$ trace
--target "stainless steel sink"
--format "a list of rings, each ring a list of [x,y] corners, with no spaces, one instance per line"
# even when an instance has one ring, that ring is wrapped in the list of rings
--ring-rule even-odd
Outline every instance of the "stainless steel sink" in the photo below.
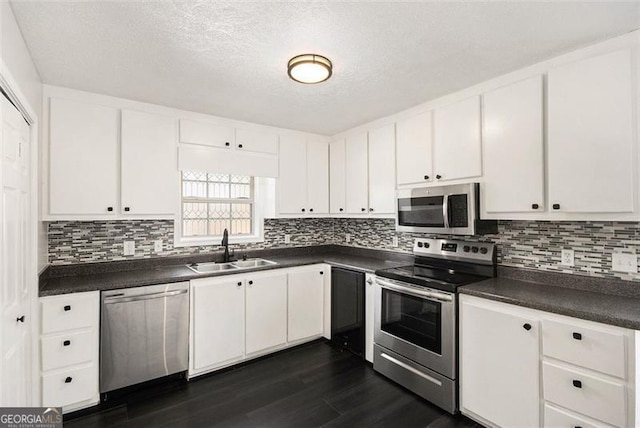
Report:
[[[187,265],[187,267],[197,273],[208,273],[221,271],[232,270],[239,269],[231,263],[222,263],[208,262],[206,263],[196,263]]]
[[[209,273],[233,270],[238,270],[274,265],[278,263],[269,260],[257,258],[259,259],[250,259],[226,263],[217,263],[213,262],[201,263],[196,263],[187,265],[188,268],[197,273]]]
[[[238,268],[251,268],[265,266],[274,265],[278,263],[269,260],[263,259],[257,258],[259,259],[248,259],[234,262],[230,263]]]

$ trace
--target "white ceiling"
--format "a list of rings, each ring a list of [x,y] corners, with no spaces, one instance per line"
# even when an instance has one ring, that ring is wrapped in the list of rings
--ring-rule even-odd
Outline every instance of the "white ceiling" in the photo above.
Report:
[[[387,2],[252,2],[191,0],[187,1],[13,1],[11,5],[44,83],[105,94],[241,120],[331,135],[504,73],[640,27],[640,2],[631,2]],[[328,56],[334,63],[333,78],[319,85],[301,85],[287,78],[286,63],[293,55],[312,52]]]

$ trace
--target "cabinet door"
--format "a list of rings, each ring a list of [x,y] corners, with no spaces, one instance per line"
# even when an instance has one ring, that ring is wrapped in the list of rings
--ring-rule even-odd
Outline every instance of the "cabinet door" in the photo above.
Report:
[[[501,307],[478,299],[470,299],[462,295],[460,307],[460,344],[461,407],[463,412],[470,411],[496,425],[506,427],[520,426],[525,427],[539,427],[539,321],[527,315],[520,315],[516,312],[508,312]]]
[[[307,157],[306,144],[304,138],[290,137],[283,137],[280,144],[279,168],[278,187],[279,213],[288,214],[301,214],[306,212],[307,200]]]
[[[215,147],[227,147],[231,148],[234,140],[234,130],[232,127],[216,125],[212,123],[195,121],[184,119],[180,119],[179,124],[179,141],[183,143],[203,145]]]
[[[441,181],[481,176],[481,144],[480,101],[479,95],[468,99],[435,110],[434,115],[434,171],[436,179]]]
[[[291,342],[315,336],[319,336],[323,334],[324,322],[323,316],[324,312],[324,285],[325,271],[323,267],[317,267],[309,270],[299,271],[295,271],[288,274],[288,341]]]
[[[311,140],[307,142],[307,207],[310,213],[317,214],[325,214],[329,212],[329,163],[328,142]]]
[[[345,139],[332,142],[329,146],[330,156],[330,212],[333,214],[344,214],[346,205],[346,176],[346,166]]]
[[[544,210],[543,120],[543,86],[542,75],[528,79],[490,92],[483,96],[484,118],[484,142],[483,147],[484,175],[482,196],[484,210],[489,213],[523,212],[540,211]]]
[[[222,365],[242,358],[244,354],[244,336],[245,292],[243,279],[224,278],[226,279],[200,279],[192,282],[191,310],[192,366],[195,371]]]
[[[434,180],[432,168],[432,113],[428,112],[404,120],[398,121],[396,125],[397,163],[397,184],[402,185],[428,182]]]
[[[634,90],[631,50],[621,50],[566,65],[549,71],[548,78],[548,153],[549,201],[552,206],[552,211],[617,213],[632,212],[634,208],[634,156],[633,108]]]
[[[49,212],[54,215],[100,215],[115,214],[118,197],[118,152],[119,114],[118,109],[64,99],[52,98],[50,102],[49,145]]]
[[[369,132],[369,211],[376,214],[393,214],[395,210],[395,129],[393,124],[385,127],[379,128]]]
[[[287,274],[271,274],[269,275],[257,275],[249,276],[247,280],[246,301],[246,353],[250,354],[285,344],[287,339]]]
[[[253,152],[272,154],[278,154],[278,136],[279,135],[263,131],[241,129],[236,129],[235,149]]]
[[[367,133],[365,132],[350,137],[346,139],[346,205],[347,213],[354,213],[363,214],[368,212],[368,152]]]
[[[174,215],[179,195],[179,188],[176,137],[176,120],[171,117],[126,110],[122,110],[121,149],[121,202],[123,214],[142,215]],[[162,189],[159,192],[153,189]]]
[[[374,316],[375,294],[375,276],[370,274],[366,274],[365,297],[365,359],[373,364],[374,344]]]

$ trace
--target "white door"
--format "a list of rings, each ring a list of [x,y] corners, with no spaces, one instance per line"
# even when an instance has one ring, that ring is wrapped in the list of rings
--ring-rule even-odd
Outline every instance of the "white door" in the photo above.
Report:
[[[396,126],[397,160],[397,185],[404,185],[418,183],[423,183],[435,180],[432,170],[432,112],[427,112],[397,122]]]
[[[31,405],[31,391],[33,380],[31,374],[31,351],[29,330],[33,320],[30,311],[30,284],[33,279],[29,273],[29,265],[32,255],[30,248],[30,225],[31,207],[29,156],[29,127],[19,112],[4,96],[0,95],[1,101],[1,120],[2,143],[0,151],[2,161],[0,170],[2,193],[0,220],[0,307],[2,311],[2,320],[0,328],[0,347],[2,354],[0,377],[0,407],[19,407]]]
[[[307,207],[307,158],[306,143],[304,138],[287,136],[283,136],[280,142],[278,189],[278,211],[282,214],[299,214],[306,213]]]
[[[118,199],[118,179],[119,111],[115,108],[56,98],[52,98],[50,102],[49,129],[49,213],[55,215],[105,215],[116,214]]]
[[[178,180],[176,120],[171,117],[127,110],[122,110],[121,126],[121,210],[124,215],[175,215],[176,199],[179,194]]]
[[[200,279],[192,282],[191,297],[191,367],[193,372],[229,363],[244,357],[244,331],[245,287],[243,278],[233,278],[229,277],[222,279]]]
[[[231,148],[234,141],[234,128],[226,126],[205,122],[195,121],[184,119],[180,119],[179,124],[179,139],[180,143],[194,144],[225,148]]]
[[[484,178],[482,186],[483,210],[488,213],[529,212],[544,211],[544,158],[543,80],[542,76],[538,75],[529,79],[503,87],[483,95],[484,114],[483,118],[484,138],[483,148]]]
[[[237,129],[236,131],[235,146],[237,150],[271,154],[278,154],[278,135],[260,130]]]
[[[365,359],[373,364],[374,346],[374,327],[375,293],[375,276],[371,274],[366,274],[365,297]]]
[[[435,110],[434,115],[434,170],[436,181],[451,180],[481,176],[481,134],[480,111],[480,96],[475,96]]]
[[[250,354],[285,344],[287,339],[287,275],[283,273],[256,275],[248,276],[246,294],[246,340],[245,344],[246,354]]]
[[[530,316],[506,311],[492,303],[475,303],[479,300],[462,295],[460,305],[460,364],[461,406],[463,413],[468,410],[500,427],[539,427],[539,402],[539,320]]]
[[[367,133],[365,132],[346,138],[346,207],[347,213],[354,214],[364,214],[368,212],[368,144]]]
[[[323,141],[308,140],[307,145],[307,203],[309,212],[313,214],[327,214],[329,211],[329,162],[328,143]]]
[[[330,212],[333,214],[344,214],[346,206],[346,188],[345,177],[346,171],[345,156],[345,139],[340,139],[329,144],[330,158],[329,166],[330,170]]]
[[[311,269],[302,271],[295,271],[288,274],[288,341],[291,342],[310,337],[323,335],[324,321],[323,317],[324,311],[324,282],[325,274],[329,274],[321,267]]]
[[[634,81],[638,75],[632,73],[632,55],[630,50],[626,49],[569,64],[549,71],[548,78],[548,152],[549,198],[551,211],[603,213],[612,212],[622,213],[633,211],[634,189],[634,142],[633,119]]]
[[[375,129],[369,132],[369,151],[368,155],[369,165],[369,211],[374,214],[395,214],[395,191],[396,187],[395,180],[396,176],[395,169],[395,128],[393,124],[381,128]]]

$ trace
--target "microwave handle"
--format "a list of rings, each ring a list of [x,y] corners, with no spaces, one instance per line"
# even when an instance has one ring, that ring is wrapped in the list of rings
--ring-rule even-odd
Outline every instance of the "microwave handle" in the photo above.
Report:
[[[447,229],[450,227],[449,222],[449,195],[444,195],[442,208],[443,212],[444,227]]]

